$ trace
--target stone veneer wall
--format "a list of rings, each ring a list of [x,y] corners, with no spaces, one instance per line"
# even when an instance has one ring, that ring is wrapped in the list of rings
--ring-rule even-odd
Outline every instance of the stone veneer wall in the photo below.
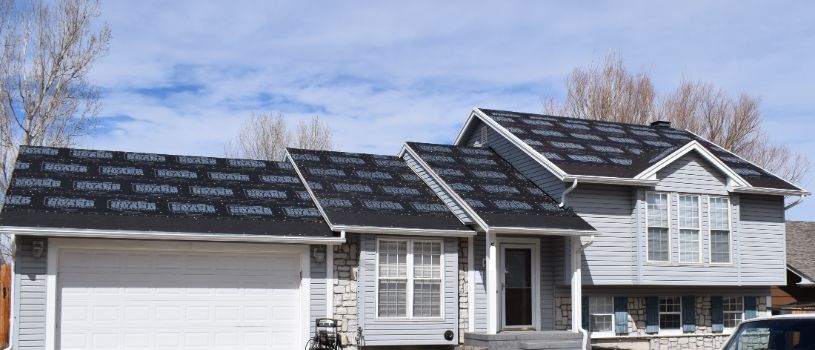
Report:
[[[459,260],[458,262],[459,286],[459,343],[463,344],[464,338],[464,334],[468,328],[469,313],[468,308],[469,303],[468,294],[468,238],[459,238],[459,250],[458,254]]]
[[[696,296],[696,331],[692,333],[686,333],[679,335],[653,335],[645,333],[646,323],[646,297],[628,297],[628,304],[628,335],[610,338],[596,338],[592,340],[592,346],[608,349],[640,349],[663,350],[671,349],[688,350],[716,349],[722,347],[728,336],[720,333],[712,334],[711,303],[711,296]],[[555,297],[555,304],[556,315],[555,322],[555,330],[568,330],[571,326],[571,297]],[[759,297],[757,305],[759,316],[768,316],[771,312],[767,307],[767,297]]]
[[[358,335],[357,281],[359,261],[359,244],[357,240],[352,240],[349,238],[345,244],[333,246],[334,256],[334,278],[333,291],[334,319],[338,319],[338,329],[344,348],[348,350],[355,350],[359,341]]]

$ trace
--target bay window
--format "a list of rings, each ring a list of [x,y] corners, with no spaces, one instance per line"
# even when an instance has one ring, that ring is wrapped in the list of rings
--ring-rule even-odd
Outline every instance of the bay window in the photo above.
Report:
[[[442,287],[443,270],[442,257],[443,245],[441,241],[419,240],[383,240],[378,240],[377,253],[378,269],[377,298],[378,302],[377,313],[378,317],[395,318],[430,318],[441,317]]]
[[[647,210],[647,254],[648,261],[665,262],[670,262],[670,236],[668,194],[657,192],[649,192],[646,194]]]
[[[678,195],[679,215],[679,263],[700,263],[701,254],[700,249],[701,240],[700,239],[700,205],[699,196],[695,195]]]

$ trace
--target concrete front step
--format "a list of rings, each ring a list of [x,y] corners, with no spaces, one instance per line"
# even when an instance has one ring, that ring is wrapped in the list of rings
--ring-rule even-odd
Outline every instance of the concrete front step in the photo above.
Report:
[[[582,348],[582,340],[576,341],[570,340],[568,341],[524,341],[520,342],[520,349],[529,350],[578,350]]]
[[[465,333],[464,338],[464,345],[478,347],[486,348],[490,350],[515,350],[520,349],[531,350],[580,349],[582,345],[582,334],[565,331],[506,331],[495,334],[473,333]]]

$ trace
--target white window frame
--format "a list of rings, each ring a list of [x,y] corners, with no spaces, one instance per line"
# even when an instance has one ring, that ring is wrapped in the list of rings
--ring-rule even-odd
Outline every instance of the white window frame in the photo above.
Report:
[[[730,196],[708,196],[708,249],[708,260],[711,265],[733,265],[733,242],[732,207],[732,202]],[[727,205],[728,249],[728,262],[713,262],[712,257],[713,250],[712,241],[712,231],[722,231],[712,229],[712,207],[711,203],[713,198],[721,198],[727,200]]]
[[[616,336],[615,330],[616,324],[616,318],[614,308],[614,296],[589,296],[589,329],[588,329],[591,333],[592,337],[612,337]],[[591,324],[593,315],[611,315],[611,329],[608,331],[595,332],[591,332],[592,326]],[[609,298],[611,302],[611,313],[591,313],[591,305],[594,305],[593,301],[599,298]]]
[[[376,242],[375,265],[375,282],[374,286],[375,302],[374,314],[376,319],[391,320],[443,320],[445,316],[445,252],[444,240],[435,239],[413,239],[391,238],[377,238]],[[379,316],[379,284],[380,276],[379,269],[380,243],[383,241],[407,242],[407,246],[406,269],[407,269],[406,284],[406,317],[383,317]],[[413,301],[414,265],[413,252],[414,242],[440,243],[440,271],[441,275],[440,294],[440,312],[439,316],[427,317],[414,317],[413,312]]]
[[[703,248],[702,223],[702,196],[697,194],[677,193],[677,218],[678,244],[677,248],[678,256],[678,261],[680,265],[695,265],[702,264],[704,255]],[[697,235],[698,257],[696,261],[682,261],[682,230],[695,230]],[[683,227],[682,224],[682,213],[681,204],[682,197],[696,197],[697,203],[697,228]]]
[[[745,301],[743,296],[724,296],[722,302],[722,310],[723,314],[722,317],[722,321],[725,331],[730,332],[736,329],[739,325],[745,321]],[[736,298],[741,300],[741,306],[742,306],[740,314],[741,314],[741,321],[735,327],[730,327],[724,326],[724,322],[727,314],[736,314],[739,312],[726,311],[724,307],[725,301],[728,298]]]
[[[671,223],[672,219],[671,214],[671,193],[663,191],[646,191],[644,201],[643,201],[645,208],[645,250],[646,262],[653,264],[671,264],[672,258],[672,236]],[[667,228],[668,232],[668,260],[651,260],[649,252],[649,231],[650,227],[649,223],[648,194],[663,194],[666,196],[667,208],[667,220],[668,224]],[[659,228],[665,228],[664,226]]]
[[[672,296],[663,296],[659,297],[657,305],[658,309],[658,313],[659,333],[661,335],[672,335],[683,334],[683,317],[682,313],[683,307],[682,303],[683,303],[682,297]],[[679,302],[679,312],[662,312],[660,304],[663,298],[678,298]],[[663,314],[679,314],[679,327],[667,329],[662,327],[661,318]]]

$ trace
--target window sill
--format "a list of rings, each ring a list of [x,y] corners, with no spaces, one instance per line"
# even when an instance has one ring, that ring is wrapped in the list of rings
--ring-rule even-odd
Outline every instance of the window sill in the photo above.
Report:
[[[590,338],[593,339],[597,339],[612,338],[619,337],[613,332],[610,331],[606,332],[590,332]]]
[[[687,334],[681,329],[672,329],[664,330],[660,329],[659,333],[655,335],[662,336],[679,336]],[[693,335],[689,333],[688,333],[688,335]]]
[[[426,317],[422,318],[418,317],[411,318],[403,317],[374,317],[373,321],[397,322],[438,322],[446,320],[444,317]]]

